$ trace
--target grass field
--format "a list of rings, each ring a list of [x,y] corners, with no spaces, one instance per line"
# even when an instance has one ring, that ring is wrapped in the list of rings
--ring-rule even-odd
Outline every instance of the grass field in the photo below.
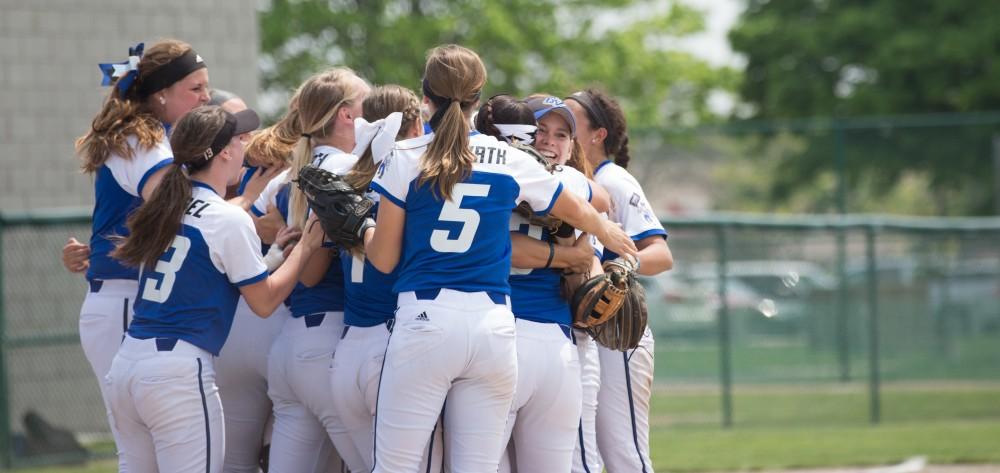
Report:
[[[724,471],[891,464],[916,455],[925,455],[931,463],[1000,463],[1000,384],[942,384],[922,383],[886,386],[883,395],[883,422],[877,426],[869,425],[867,391],[864,385],[737,386],[734,395],[734,428],[721,429],[718,393],[714,388],[662,385],[658,387],[652,403],[651,442],[654,465],[659,471]],[[37,473],[109,473],[115,471],[114,461],[94,461],[84,467],[27,469],[22,471]]]

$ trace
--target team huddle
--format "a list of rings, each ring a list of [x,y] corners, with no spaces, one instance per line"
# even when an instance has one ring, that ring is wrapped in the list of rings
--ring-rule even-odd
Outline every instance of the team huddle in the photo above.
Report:
[[[649,407],[653,375],[653,338],[645,323],[645,309],[633,274],[654,275],[673,266],[666,235],[637,181],[628,173],[628,139],[624,116],[617,102],[599,89],[586,89],[561,98],[544,94],[482,97],[488,75],[477,53],[451,44],[429,50],[420,94],[398,85],[373,86],[348,68],[335,67],[310,77],[293,93],[284,116],[262,131],[257,114],[232,94],[210,89],[206,62],[185,42],[167,40],[130,49],[128,62],[100,65],[112,92],[76,148],[84,170],[94,176],[95,204],[90,244],[70,240],[63,249],[63,262],[71,272],[85,272],[90,286],[79,317],[82,347],[100,383],[122,472],[595,472],[653,472],[649,456]]]

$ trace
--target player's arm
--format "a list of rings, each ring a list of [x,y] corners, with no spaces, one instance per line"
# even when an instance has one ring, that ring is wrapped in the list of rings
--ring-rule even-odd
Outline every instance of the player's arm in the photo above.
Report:
[[[544,268],[549,260],[550,250],[552,255],[552,259],[549,268],[569,269],[574,272],[584,272],[589,268],[595,252],[590,244],[589,234],[581,234],[576,240],[572,246],[553,244],[550,249],[549,243],[531,237],[519,232],[510,232],[512,245],[512,266],[516,268],[529,269]]]
[[[299,281],[304,285],[308,287],[312,287],[318,284],[323,279],[334,259],[334,249],[322,249],[314,253],[307,263],[300,277]]]
[[[159,184],[162,180],[170,166],[163,166],[155,171],[146,178],[145,184],[141,186],[141,197],[144,201],[148,201]]]
[[[603,217],[589,204],[582,199],[569,192],[560,192],[551,209],[550,213],[554,216],[585,232],[594,234],[606,248],[618,254],[636,256],[637,252],[635,244],[621,228],[620,226]]]
[[[376,269],[383,273],[388,274],[394,270],[399,261],[403,243],[403,231],[405,220],[405,210],[390,199],[386,198],[380,200],[377,218],[376,227],[368,229],[364,237],[366,257]]]
[[[306,263],[315,251],[320,248],[324,235],[320,225],[312,225],[312,219],[307,224],[308,231],[304,232],[303,237],[276,271],[259,282],[240,287],[240,291],[255,314],[265,318],[271,315],[278,306],[287,298],[297,283]]]
[[[673,268],[673,257],[666,240],[662,235],[651,235],[636,241],[636,246],[639,250],[638,257],[640,264],[638,269],[638,273],[644,275],[655,275]]]

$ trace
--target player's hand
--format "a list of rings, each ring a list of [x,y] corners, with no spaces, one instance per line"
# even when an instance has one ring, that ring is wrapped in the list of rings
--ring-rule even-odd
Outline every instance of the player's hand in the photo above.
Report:
[[[567,270],[573,273],[587,273],[591,268],[592,262],[594,255],[594,251],[590,241],[590,236],[586,233],[582,233],[575,241],[572,246],[572,250],[567,261]]]
[[[271,180],[288,167],[283,163],[268,167],[259,167],[245,186],[243,196],[251,202],[255,201],[263,191]]]
[[[89,263],[90,249],[89,245],[80,242],[71,236],[63,247],[62,256],[62,261],[68,272],[75,273],[80,273],[86,271],[89,267]]]
[[[297,226],[290,227],[286,226],[279,230],[275,240],[275,244],[282,248],[284,252],[284,257],[287,258],[294,247],[302,237],[302,231]]]
[[[263,243],[272,244],[276,241],[278,231],[285,226],[285,219],[274,205],[269,205],[266,214],[254,220],[257,232]]]
[[[625,233],[620,224],[604,219],[602,226],[601,233],[597,235],[598,239],[605,247],[605,248],[623,256],[628,255],[638,258],[638,251],[632,239]]]
[[[305,225],[305,229],[299,242],[301,244],[311,250],[317,249],[321,247],[325,239],[325,234],[315,214],[311,214]]]

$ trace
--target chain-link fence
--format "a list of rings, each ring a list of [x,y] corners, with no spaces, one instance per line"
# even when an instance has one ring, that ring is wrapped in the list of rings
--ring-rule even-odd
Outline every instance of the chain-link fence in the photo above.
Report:
[[[849,419],[862,423],[897,418],[919,400],[908,394],[987,386],[994,397],[1000,388],[1000,219],[919,219],[843,217],[754,217],[733,215],[704,219],[667,219],[676,265],[673,271],[642,281],[647,286],[651,325],[657,338],[654,420],[667,417],[667,425],[825,424]],[[37,428],[23,419],[33,411],[53,425],[74,433],[85,442],[110,438],[96,379],[78,344],[78,313],[86,289],[82,276],[66,273],[59,260],[60,248],[69,235],[84,240],[89,234],[89,214],[74,212],[63,214],[4,215],[0,223],[3,346],[0,394],[0,439],[6,441],[9,462],[22,465],[37,457]],[[921,410],[913,416],[955,416],[1000,418],[1000,409],[994,401],[985,407],[965,406],[957,411]],[[837,402],[816,393],[846,395]],[[898,386],[914,388],[902,393],[891,388]]]

